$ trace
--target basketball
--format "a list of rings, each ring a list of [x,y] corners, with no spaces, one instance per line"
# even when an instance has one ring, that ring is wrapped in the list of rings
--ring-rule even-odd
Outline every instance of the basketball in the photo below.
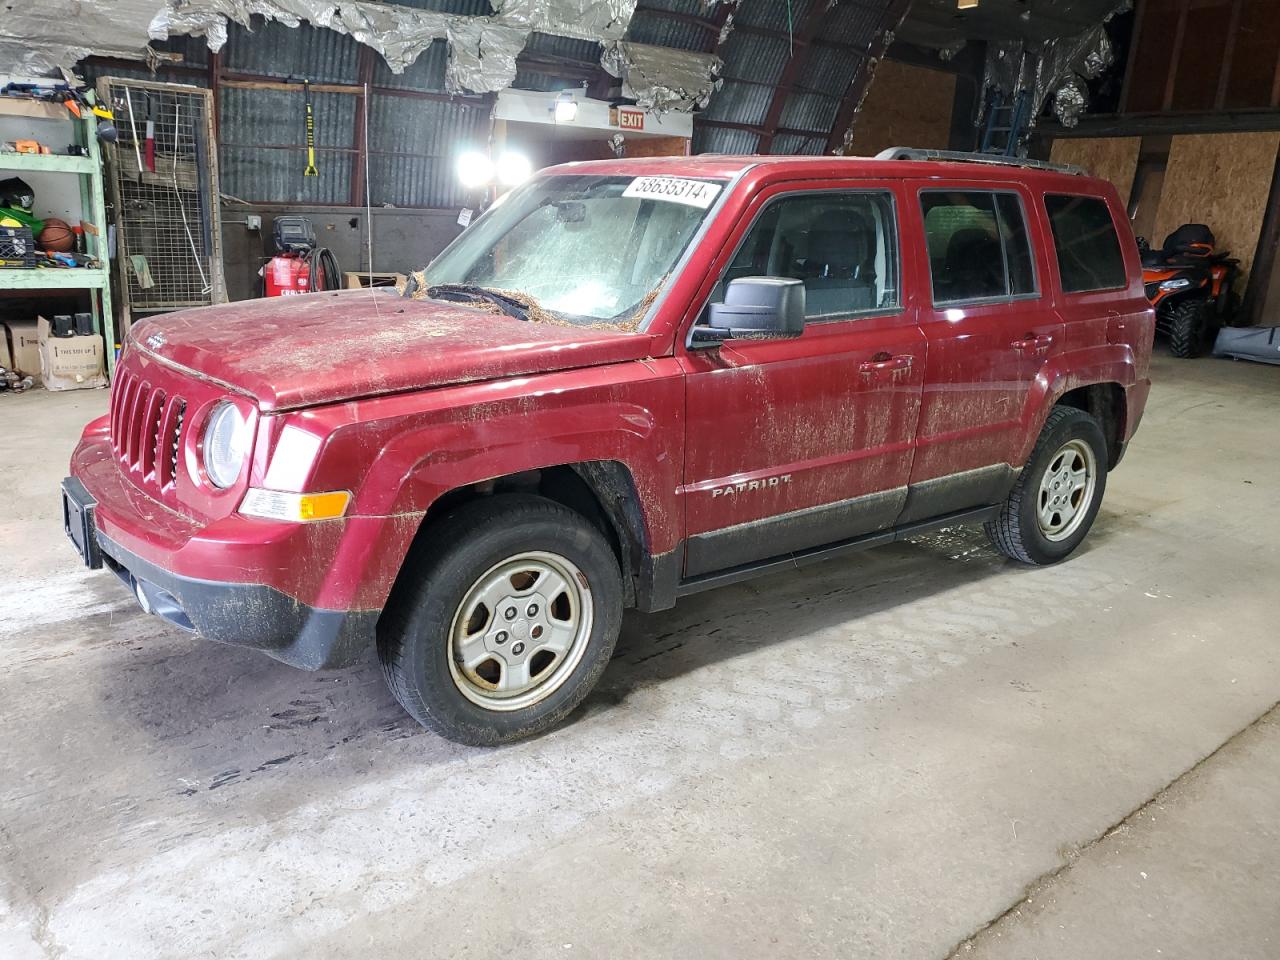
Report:
[[[49,251],[66,253],[72,251],[74,244],[74,234],[70,226],[65,222],[56,218],[50,218],[45,221],[45,225],[38,238],[40,247]]]

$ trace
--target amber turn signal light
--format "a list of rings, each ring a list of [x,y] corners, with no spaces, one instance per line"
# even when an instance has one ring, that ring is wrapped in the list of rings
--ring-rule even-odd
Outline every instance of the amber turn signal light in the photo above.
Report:
[[[317,493],[293,493],[255,488],[251,488],[242,501],[239,511],[242,515],[261,518],[294,522],[309,522],[339,518],[344,515],[351,498],[350,492],[340,491]]]

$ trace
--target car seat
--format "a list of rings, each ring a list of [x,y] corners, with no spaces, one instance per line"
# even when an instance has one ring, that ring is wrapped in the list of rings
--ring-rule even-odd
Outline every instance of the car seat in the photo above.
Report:
[[[942,289],[938,291],[945,300],[962,300],[1001,296],[1006,293],[1003,274],[1003,259],[1000,245],[996,238],[981,228],[972,227],[958,230],[949,240],[944,267]]]
[[[803,269],[807,301],[807,312],[811,315],[836,314],[875,307],[875,271],[868,265],[872,262],[874,230],[866,219],[855,211],[832,209],[825,212],[814,221],[808,232],[807,254]]]

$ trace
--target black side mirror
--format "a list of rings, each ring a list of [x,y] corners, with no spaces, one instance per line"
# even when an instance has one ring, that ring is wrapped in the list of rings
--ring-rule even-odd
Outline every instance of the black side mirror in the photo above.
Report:
[[[693,345],[710,345],[730,339],[780,339],[800,337],[805,327],[806,294],[803,282],[797,279],[773,277],[748,277],[735,280],[728,285],[723,302],[709,304],[708,324],[695,326],[692,332]]]

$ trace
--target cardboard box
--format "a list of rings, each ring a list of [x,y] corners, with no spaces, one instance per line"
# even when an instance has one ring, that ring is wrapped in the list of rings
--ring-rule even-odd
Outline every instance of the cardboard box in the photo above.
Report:
[[[4,364],[23,374],[39,378],[41,371],[38,326],[36,321],[7,321],[5,325],[7,329],[12,364]]]
[[[67,337],[53,337],[50,333],[50,323],[43,316],[38,321],[38,335],[40,370],[45,388],[52,391],[98,388],[106,387],[107,382],[103,366],[105,353],[102,338],[97,334]]]

